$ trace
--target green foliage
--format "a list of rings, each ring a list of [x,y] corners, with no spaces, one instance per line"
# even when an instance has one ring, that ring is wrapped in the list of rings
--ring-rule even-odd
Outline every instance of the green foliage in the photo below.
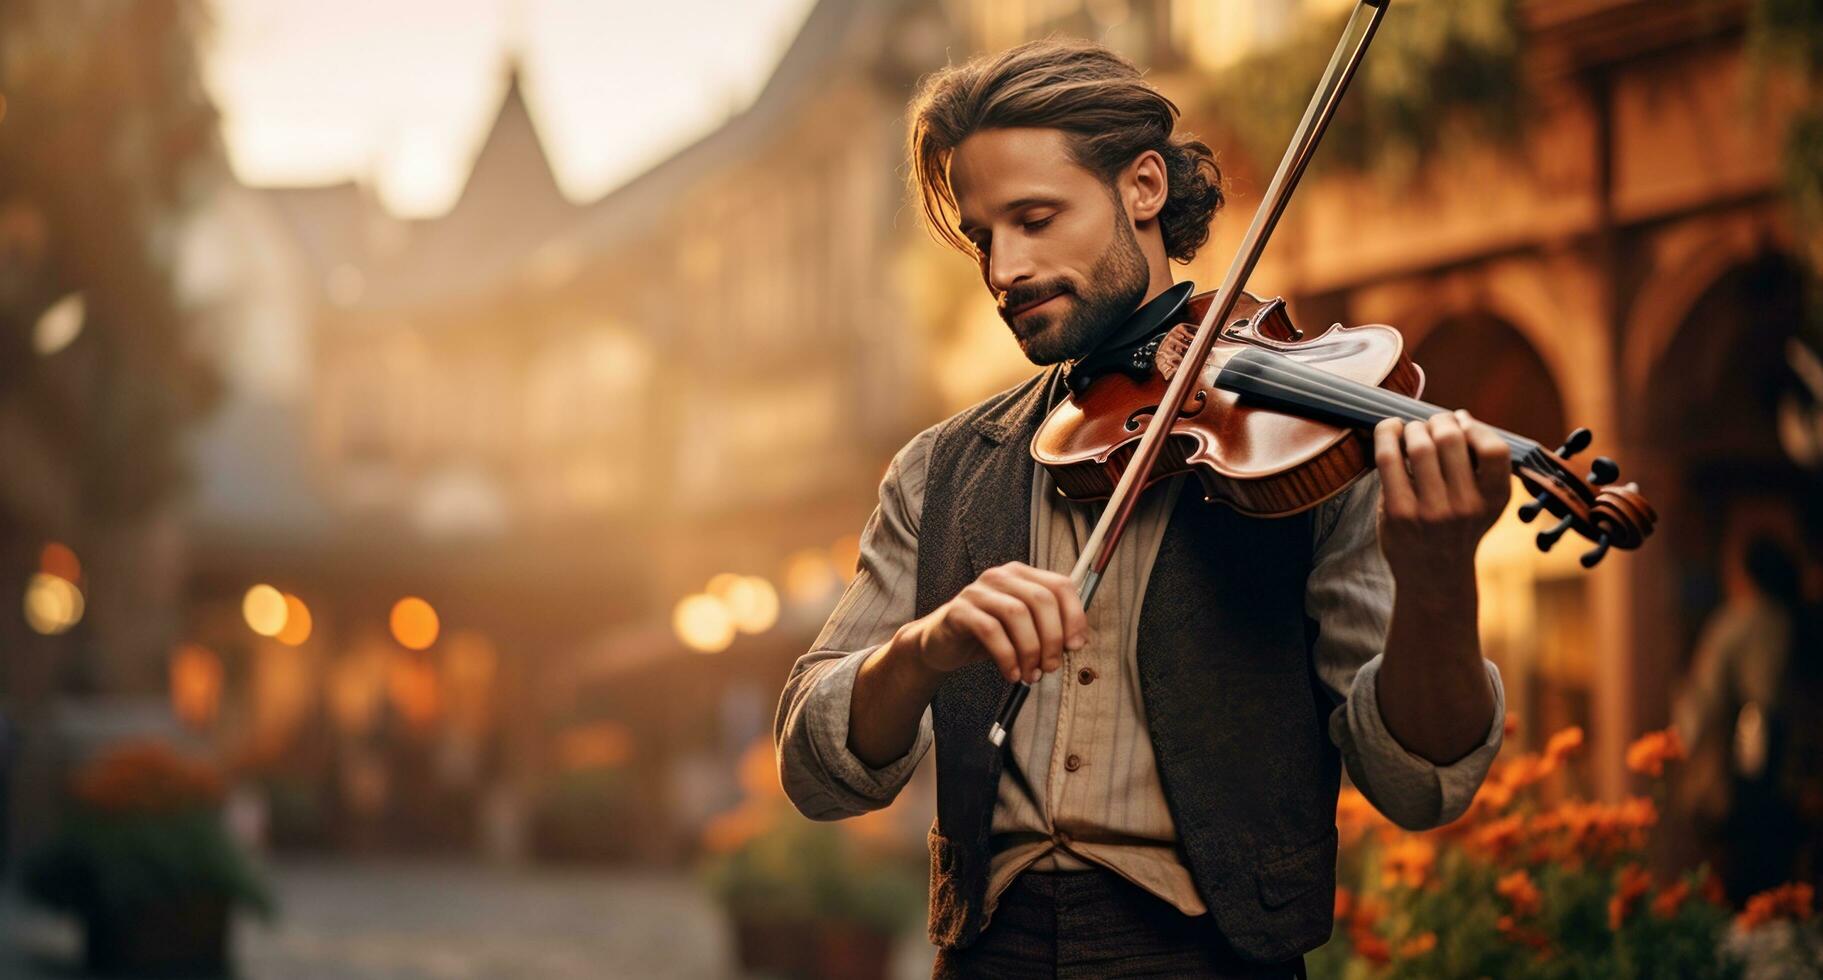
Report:
[[[709,857],[702,872],[709,888],[725,906],[735,913],[784,919],[852,922],[891,935],[913,925],[925,911],[927,898],[924,870],[890,849],[871,848],[837,825],[813,822],[794,815],[780,814],[766,828],[727,853]]]
[[[218,816],[212,809],[192,808],[163,812],[112,812],[85,806],[77,809],[52,841],[26,865],[24,881],[27,892],[36,902],[86,917],[98,913],[129,914],[136,909],[198,895],[221,897],[270,917],[273,907],[271,896],[256,869],[223,829]]]
[[[1823,347],[1823,6],[1812,0],[1756,0],[1749,9],[1746,48],[1761,80],[1774,73],[1791,77],[1799,87],[1801,101],[1788,122],[1782,152],[1783,183],[1799,239],[1812,274],[1813,315],[1809,324],[1813,346]]]
[[[1505,142],[1516,142],[1520,117],[1519,53],[1520,33],[1515,0],[1415,0],[1397,5],[1386,16],[1310,167],[1314,173],[1326,168],[1372,172],[1393,180],[1408,178],[1456,133]],[[1212,80],[1207,107],[1239,136],[1256,168],[1266,172],[1276,165],[1342,32],[1342,17],[1311,23],[1286,43],[1243,60]]]
[[[0,90],[7,100],[0,124],[0,407],[19,408],[61,454],[80,494],[73,511],[85,518],[131,518],[183,486],[177,434],[214,399],[214,375],[185,338],[185,317],[171,281],[175,224],[206,177],[221,173],[215,112],[202,90],[195,45],[204,24],[201,0],[135,0],[131,3],[21,0],[0,4]],[[32,338],[38,318],[53,302],[80,293],[87,311],[82,331],[70,347],[46,358],[35,352]]]

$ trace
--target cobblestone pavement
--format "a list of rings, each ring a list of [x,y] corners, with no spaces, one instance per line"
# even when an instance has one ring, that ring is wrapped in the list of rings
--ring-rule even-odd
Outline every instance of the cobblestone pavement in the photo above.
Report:
[[[720,913],[688,876],[662,873],[500,869],[469,865],[340,861],[282,864],[273,870],[281,915],[272,925],[241,921],[235,939],[239,975],[249,980],[569,980],[624,977],[656,980],[737,977],[730,933]],[[24,980],[73,980],[81,937],[70,922],[32,910],[10,895],[0,899],[0,977]],[[900,944],[894,970],[898,978],[928,977],[932,953],[914,936]]]

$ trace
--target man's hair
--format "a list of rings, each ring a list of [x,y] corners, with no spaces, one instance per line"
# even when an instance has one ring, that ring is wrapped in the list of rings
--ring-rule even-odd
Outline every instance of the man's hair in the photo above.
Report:
[[[955,227],[958,205],[948,179],[950,156],[969,135],[984,129],[1029,127],[1061,129],[1075,161],[1110,185],[1119,171],[1146,150],[1156,150],[1165,162],[1169,192],[1158,219],[1168,257],[1186,263],[1208,239],[1210,221],[1223,202],[1220,173],[1208,145],[1187,135],[1173,133],[1178,107],[1145,81],[1131,63],[1104,47],[1086,41],[1051,39],[1029,42],[993,56],[982,56],[924,77],[909,109],[908,151],[912,180],[932,230],[943,241],[971,255],[974,249]]]

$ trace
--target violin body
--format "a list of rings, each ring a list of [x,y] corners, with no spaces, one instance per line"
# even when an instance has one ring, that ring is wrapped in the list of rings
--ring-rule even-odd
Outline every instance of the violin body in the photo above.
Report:
[[[1344,378],[1415,398],[1423,389],[1424,373],[1406,354],[1401,333],[1389,326],[1332,327],[1317,336],[1306,336],[1291,323],[1280,298],[1263,300],[1243,292],[1222,335],[1215,340],[1200,376],[1193,383],[1146,485],[1186,471],[1196,471],[1209,501],[1226,503],[1246,514],[1264,517],[1286,516],[1313,507],[1343,490],[1373,466],[1371,437],[1358,429],[1249,404],[1235,392],[1216,387],[1215,380],[1235,353],[1262,346]],[[1061,493],[1076,501],[1108,498],[1157,408],[1214,294],[1204,293],[1190,298],[1184,318],[1157,344],[1153,369],[1142,381],[1117,371],[1095,378],[1081,394],[1056,405],[1041,425],[1031,445],[1032,456],[1050,470]]]

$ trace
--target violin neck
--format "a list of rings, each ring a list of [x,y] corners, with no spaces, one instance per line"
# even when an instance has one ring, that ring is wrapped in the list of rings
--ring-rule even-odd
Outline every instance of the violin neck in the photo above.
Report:
[[[1389,417],[1420,422],[1447,409],[1396,392],[1348,379],[1267,349],[1254,347],[1236,353],[1230,358],[1214,382],[1218,388],[1235,392],[1258,404],[1290,414],[1370,430]],[[1514,465],[1533,459],[1543,448],[1534,441],[1501,429],[1493,428],[1509,445]]]

